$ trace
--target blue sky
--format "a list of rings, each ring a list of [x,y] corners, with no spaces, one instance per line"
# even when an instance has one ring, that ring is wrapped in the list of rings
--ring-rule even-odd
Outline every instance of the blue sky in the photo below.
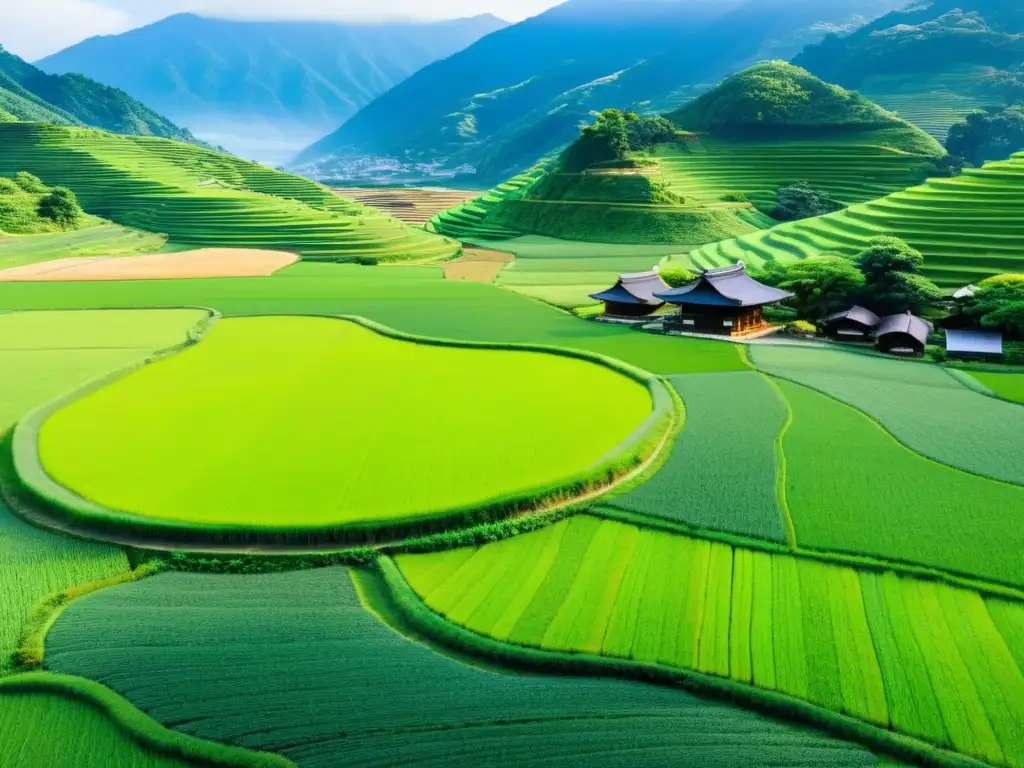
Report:
[[[14,53],[30,60],[37,59],[93,35],[118,33],[172,14],[187,11],[232,18],[255,19],[278,19],[287,18],[373,21],[383,18],[428,19],[464,17],[489,12],[511,21],[517,21],[556,5],[561,0],[286,0],[127,0],[0,0],[0,43]]]

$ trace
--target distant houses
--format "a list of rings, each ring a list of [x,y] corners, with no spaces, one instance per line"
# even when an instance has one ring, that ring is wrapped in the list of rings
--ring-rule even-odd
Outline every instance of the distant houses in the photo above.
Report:
[[[884,318],[875,330],[876,349],[885,354],[920,357],[924,355],[928,337],[932,330],[932,326],[926,321],[908,312],[900,315],[894,315]]]
[[[870,341],[875,330],[883,320],[873,312],[865,308],[856,305],[847,310],[830,315],[821,322],[822,333],[828,338],[838,341]]]

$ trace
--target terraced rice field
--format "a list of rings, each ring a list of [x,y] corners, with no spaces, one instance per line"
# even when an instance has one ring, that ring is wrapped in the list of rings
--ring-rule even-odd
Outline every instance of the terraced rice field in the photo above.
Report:
[[[784,224],[771,230],[702,247],[690,253],[689,258],[700,267],[718,267],[741,260],[753,267],[768,261],[788,262],[826,253],[853,256],[865,249],[870,238],[889,234],[903,239],[925,254],[925,274],[941,286],[960,286],[1001,273],[1020,271],[1024,262],[1024,152],[1006,161],[989,163],[979,169],[967,169],[961,177],[930,180],[926,184],[825,216]]]
[[[190,145],[160,139],[118,136],[98,131],[35,124],[17,123],[0,125],[0,139],[5,149],[0,161],[0,174],[11,175],[19,171],[31,171],[50,185],[64,185],[75,191],[85,211],[125,226],[169,234],[171,243],[184,247],[244,247],[297,252],[309,260],[344,261],[366,256],[386,261],[448,257],[457,253],[458,244],[411,228],[379,212],[342,199],[313,182]]]
[[[439,188],[342,187],[333,190],[344,198],[381,211],[394,218],[411,225],[423,227],[440,213],[465,204],[477,197],[479,193],[473,191]]]
[[[433,216],[426,225],[427,231],[458,240],[502,240],[518,236],[520,233],[489,225],[485,220],[489,212],[510,195],[521,195],[528,191],[544,173],[545,165],[541,164],[528,171],[500,184],[482,195],[452,207]]]
[[[25,236],[0,236],[0,269],[7,269],[60,258],[108,257],[134,255],[142,253],[151,253],[161,249],[166,241],[166,236],[134,230],[108,223],[104,223],[70,232]]]
[[[1024,456],[1016,449],[1024,432],[1024,408],[979,394],[939,367],[842,351],[763,345],[754,345],[750,357],[756,367],[774,376],[787,379],[819,391],[856,408],[874,419],[897,439],[915,452],[942,463],[974,474],[1024,486]]]
[[[546,650],[588,653],[690,670],[794,697],[832,711],[997,765],[1024,766],[1024,677],[983,595],[971,590],[893,573],[882,574],[787,554],[771,554],[580,515],[533,533],[471,549],[396,558],[403,576],[432,610],[472,632],[505,642]],[[999,623],[1017,626],[1024,616],[1024,603],[998,603]]]
[[[866,202],[917,185],[924,181],[941,149],[937,145],[933,154],[916,154],[886,146],[886,131],[845,138],[839,137],[815,141],[749,142],[707,138],[684,144],[663,145],[660,149],[658,169],[653,175],[668,184],[670,189],[690,202],[713,203],[729,193],[743,192],[761,211],[770,212],[776,203],[776,189],[805,180],[846,205]]]
[[[603,476],[609,461],[623,461],[635,451],[615,453],[652,414],[652,394],[644,385],[612,369],[581,359],[535,352],[450,348],[392,339],[353,323],[323,318],[264,318],[220,320],[199,344],[178,355],[142,369],[55,412],[39,431],[39,455],[46,472],[55,480],[102,507],[177,526],[297,531],[373,523],[404,523],[517,500],[528,506],[556,489],[574,489]],[[592,416],[613,404],[597,430]]]
[[[778,491],[779,460],[774,445],[788,417],[786,404],[767,379],[754,371],[699,374],[674,377],[670,380],[682,399],[686,412],[686,422],[666,464],[647,482],[608,503],[620,509],[678,521],[699,529],[725,532],[785,543],[787,531]],[[729,407],[719,408],[720,403],[728,403]]]
[[[972,371],[968,374],[975,379],[994,394],[1000,398],[1018,403],[1024,404],[1024,375],[1008,373],[989,373]]]
[[[182,311],[116,311],[88,312],[23,313],[0,315],[0,368],[3,372],[3,386],[0,392],[0,434],[6,433],[17,420],[31,410],[91,380],[136,361],[152,351],[182,341],[202,313]],[[105,578],[129,570],[126,554],[118,548],[56,536],[29,525],[10,515],[0,503],[0,570],[6,577],[0,580],[0,676],[10,671],[10,662],[25,621],[39,600],[79,583]]]
[[[919,75],[909,76],[881,76],[870,79],[859,89],[865,96],[884,108],[897,113],[904,119],[931,135],[944,144],[950,127],[978,107],[994,103],[991,96],[977,92],[977,82],[985,77],[986,73],[983,68],[980,72],[945,72],[933,78],[923,78]]]
[[[501,765],[632,766],[677,766],[709,768],[759,764],[848,767],[876,765],[875,757],[863,749],[676,690],[634,683],[580,677],[524,676],[483,669],[445,656],[395,633],[363,607],[346,569],[335,568],[275,575],[231,576],[167,574],[102,592],[68,607],[49,635],[48,666],[105,682],[158,720],[200,737],[281,753],[305,768],[410,764],[442,767],[484,755]]]

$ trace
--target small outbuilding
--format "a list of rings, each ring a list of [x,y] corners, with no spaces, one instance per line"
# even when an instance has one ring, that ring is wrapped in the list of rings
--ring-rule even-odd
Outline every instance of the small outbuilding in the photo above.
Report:
[[[678,321],[683,330],[695,333],[739,337],[752,335],[769,329],[762,312],[763,307],[791,298],[793,294],[758,282],[749,275],[744,264],[740,261],[732,267],[704,270],[697,280],[682,287],[657,293],[655,297],[679,308]]]
[[[1001,358],[1003,354],[1003,338],[1001,333],[986,331],[946,329],[946,348],[947,356],[951,358],[964,359],[996,360]]]
[[[974,297],[978,289],[977,285],[971,284],[959,289],[953,293],[953,298],[958,301],[964,301]]]
[[[926,321],[908,312],[903,314],[889,316],[883,319],[875,331],[876,348],[885,354],[922,357],[924,353],[928,337],[933,327]]]
[[[881,318],[870,310],[856,305],[849,309],[827,316],[821,323],[822,332],[826,337],[836,341],[861,342],[870,341],[875,330],[882,322]]]
[[[605,316],[621,318],[642,318],[648,316],[663,306],[665,302],[655,296],[656,292],[666,291],[670,288],[660,277],[657,271],[621,275],[615,285],[604,291],[589,296],[594,299],[605,303]]]

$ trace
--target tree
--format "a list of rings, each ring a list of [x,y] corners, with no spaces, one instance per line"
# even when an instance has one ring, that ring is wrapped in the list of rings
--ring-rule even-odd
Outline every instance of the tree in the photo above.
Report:
[[[813,322],[819,321],[832,312],[853,302],[865,284],[865,277],[849,260],[838,257],[819,257],[796,262],[786,268],[784,277],[779,284],[780,288],[791,292],[795,295],[787,303],[798,311],[799,316]]]
[[[943,298],[943,293],[935,284],[919,273],[924,263],[924,255],[899,238],[889,237],[879,237],[871,240],[868,248],[857,257],[856,263],[865,277],[864,303],[879,314],[895,314],[908,311],[918,313]]]
[[[964,121],[953,125],[949,130],[946,147],[950,154],[960,157],[975,165],[980,165],[988,161],[1005,159],[1017,151],[1024,150],[1024,104],[1004,108],[992,107],[976,111],[968,115]]]
[[[1024,274],[1006,274],[987,279],[979,284],[978,288],[967,310],[968,314],[980,320],[981,324],[987,327],[1000,329],[1010,334],[1019,336],[1024,335]]]
[[[630,150],[626,116],[619,109],[608,109],[600,113],[593,124],[584,128],[579,139],[563,154],[563,167],[569,172],[580,172],[598,163],[625,160]]]
[[[659,274],[662,280],[671,288],[678,288],[693,282],[697,280],[700,275],[686,268],[680,267],[669,267],[660,270]]]
[[[77,223],[82,211],[78,203],[77,198],[72,190],[64,187],[56,187],[40,200],[38,212],[41,217],[48,218],[63,227],[68,228],[72,227]]]
[[[807,182],[800,182],[778,189],[776,193],[776,205],[771,215],[778,221],[790,221],[819,216],[839,210],[844,206],[823,191],[813,187]]]
[[[677,129],[672,122],[662,116],[646,117],[639,117],[634,113],[630,113],[625,116],[627,121],[627,134],[631,151],[641,151],[662,143],[670,141],[675,138]]]

